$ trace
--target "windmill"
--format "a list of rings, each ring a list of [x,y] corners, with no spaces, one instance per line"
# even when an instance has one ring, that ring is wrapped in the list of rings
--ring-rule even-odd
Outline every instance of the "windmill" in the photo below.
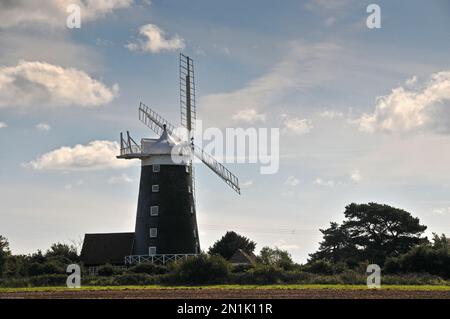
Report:
[[[125,159],[141,159],[141,172],[133,250],[133,255],[125,257],[128,263],[132,263],[138,260],[153,261],[158,258],[163,261],[182,256],[200,253],[195,203],[195,182],[192,155],[198,158],[236,192],[240,194],[238,178],[212,156],[194,144],[193,138],[186,140],[176,134],[174,126],[153,110],[141,102],[138,109],[140,121],[158,135],[157,139],[142,138],[140,145],[131,137],[128,130],[125,135],[120,133],[120,155],[116,158]],[[196,111],[195,98],[194,64],[190,57],[180,53],[179,62],[180,90],[181,124],[190,134],[195,130]],[[175,147],[178,151],[174,152]]]

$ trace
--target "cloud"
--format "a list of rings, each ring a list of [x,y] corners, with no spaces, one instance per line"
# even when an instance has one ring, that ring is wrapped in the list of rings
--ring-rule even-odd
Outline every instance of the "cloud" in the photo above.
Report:
[[[0,122],[0,129],[5,128],[9,127],[8,126],[7,123],[3,122]]]
[[[47,106],[60,107],[71,105],[76,105],[84,107],[94,107],[109,103],[118,95],[119,88],[117,83],[110,88],[98,81],[92,78],[86,72],[73,68],[65,68],[47,63],[43,62],[33,62],[21,61],[18,65],[10,67],[0,67],[0,108],[15,107],[15,106],[28,107],[38,107],[43,105]]]
[[[288,43],[285,54],[268,70],[260,76],[248,82],[242,87],[229,92],[213,93],[201,98],[199,105],[204,118],[211,119],[213,126],[223,126],[232,125],[234,115],[244,110],[253,110],[257,114],[266,114],[267,119],[276,118],[273,110],[279,110],[279,102],[291,93],[321,85],[332,76],[330,69],[336,66],[335,56],[337,52],[341,51],[341,47],[333,43],[321,43],[307,44],[299,41]]]
[[[266,114],[264,113],[259,113],[254,109],[245,109],[236,113],[232,116],[233,120],[249,123],[261,122],[265,122],[266,120]]]
[[[157,26],[153,24],[148,24],[140,27],[139,30],[139,34],[143,37],[139,39],[138,38],[137,42],[127,44],[126,46],[129,50],[133,51],[137,51],[155,53],[159,53],[163,51],[173,51],[182,49],[185,47],[184,40],[177,34],[171,38],[166,38],[165,32]]]
[[[433,212],[434,213],[438,215],[444,215],[449,214],[450,216],[450,207],[446,208],[442,208],[434,209]]]
[[[48,131],[52,128],[51,127],[49,124],[45,123],[40,123],[36,125],[36,129],[40,131]]]
[[[359,130],[372,133],[377,131],[400,132],[407,132],[422,129],[428,129],[443,133],[450,133],[450,71],[442,71],[431,75],[430,80],[423,86],[415,90],[410,90],[400,87],[393,89],[389,95],[378,97],[374,112],[369,114],[365,114],[355,121],[359,126]]]
[[[327,180],[329,181],[323,180],[320,178],[316,178],[313,183],[316,185],[320,186],[333,187],[334,187],[336,183],[332,180]]]
[[[254,183],[253,180],[249,180],[247,181],[246,181],[240,184],[242,185],[239,185],[243,188],[248,188],[252,186],[253,186]]]
[[[344,116],[345,115],[341,112],[335,111],[326,110],[328,111],[324,111],[317,114],[320,117],[328,119],[343,118]]]
[[[119,184],[132,183],[134,180],[130,177],[125,174],[121,174],[123,175],[115,176],[111,176],[108,180],[108,184]]]
[[[355,183],[359,183],[360,182],[362,178],[359,170],[356,169],[351,172],[350,177],[351,181]]]
[[[129,167],[129,166],[134,164],[134,161],[116,159],[116,157],[119,153],[119,144],[116,142],[101,140],[95,140],[97,141],[92,141],[85,145],[78,144],[73,147],[64,146],[55,150],[51,151],[40,156],[36,159],[28,163],[23,166],[36,170],[76,171],[89,170],[97,170]]]
[[[299,135],[299,136],[307,134],[312,130],[313,126],[312,121],[308,119],[304,119],[293,117],[295,118],[286,118],[284,122],[284,126],[283,131],[286,133],[295,135]]]
[[[289,176],[285,182],[284,184],[289,186],[294,187],[298,185],[300,181],[294,176]]]
[[[55,28],[66,28],[66,21],[68,16],[67,9],[69,5],[74,4],[79,6],[81,10],[81,22],[92,21],[111,13],[115,10],[130,7],[134,0],[48,0],[44,1],[10,0],[0,2],[0,28],[7,28],[19,26],[24,27],[38,25],[46,25]]]

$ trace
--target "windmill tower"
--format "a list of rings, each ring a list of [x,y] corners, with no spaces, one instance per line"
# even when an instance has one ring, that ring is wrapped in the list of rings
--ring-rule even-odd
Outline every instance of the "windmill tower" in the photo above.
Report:
[[[160,137],[155,139],[142,138],[140,144],[136,143],[127,131],[126,136],[120,133],[120,159],[132,159],[137,158],[141,160],[141,172],[133,251],[133,255],[125,257],[128,263],[159,260],[163,262],[192,254],[198,254],[200,250],[195,202],[195,189],[194,168],[192,162],[192,155],[198,158],[234,190],[240,194],[238,178],[210,155],[194,144],[193,139],[186,141],[174,133],[175,127],[154,111],[140,102],[139,109],[139,119]],[[180,90],[181,124],[191,134],[195,128],[196,110],[195,103],[194,60],[180,53]]]

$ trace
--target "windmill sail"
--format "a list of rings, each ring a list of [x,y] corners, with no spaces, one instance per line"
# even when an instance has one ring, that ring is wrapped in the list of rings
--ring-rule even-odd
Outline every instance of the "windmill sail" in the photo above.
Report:
[[[182,126],[186,128],[190,132],[195,130],[196,111],[195,96],[194,64],[191,58],[180,53],[179,73],[180,79],[180,96],[181,118],[181,122]]]
[[[240,195],[240,190],[238,178],[233,174],[223,165],[216,160],[215,160],[213,156],[207,153],[202,149],[196,145],[192,144],[191,148],[192,148],[194,155],[198,158],[207,166],[220,177],[224,180],[227,185],[228,185]],[[156,133],[160,135],[163,131],[164,126],[166,126],[166,130],[173,137],[180,141],[182,140],[174,134],[174,126],[171,124],[157,113],[152,110],[148,107],[141,103],[139,109],[139,117],[141,121]]]

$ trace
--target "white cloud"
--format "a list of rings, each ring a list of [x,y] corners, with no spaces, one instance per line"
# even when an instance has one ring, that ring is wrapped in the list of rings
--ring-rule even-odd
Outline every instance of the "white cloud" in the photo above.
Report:
[[[132,183],[134,180],[130,177],[125,174],[121,174],[123,175],[115,176],[111,176],[108,180],[108,184],[119,184]]]
[[[0,129],[2,128],[6,128],[9,126],[4,122],[0,122]]]
[[[59,107],[71,105],[76,105],[87,107],[99,106],[111,102],[118,94],[119,86],[116,84],[109,88],[102,83],[92,78],[86,72],[73,68],[65,68],[43,62],[33,62],[21,61],[18,65],[10,67],[0,67],[0,108],[19,106],[28,107],[38,107],[43,105],[50,106]]]
[[[36,125],[36,129],[40,131],[48,131],[52,128],[51,127],[49,124],[45,123],[40,123]]]
[[[328,119],[343,118],[344,116],[345,115],[341,112],[335,111],[326,110],[328,111],[325,111],[318,113],[318,116],[324,118]]]
[[[229,92],[215,93],[202,97],[199,104],[203,118],[211,119],[213,126],[223,126],[232,125],[234,115],[244,110],[254,110],[258,114],[266,114],[268,120],[278,118],[274,113],[279,111],[279,101],[286,97],[290,93],[320,85],[332,76],[330,70],[336,65],[335,56],[342,48],[332,43],[324,43],[306,44],[302,42],[291,42],[288,46],[285,54],[264,74],[246,83],[243,87]]]
[[[247,188],[253,186],[254,183],[253,180],[249,180],[244,182],[240,185],[242,188]]]
[[[316,178],[313,183],[316,185],[321,186],[334,187],[336,183],[332,180],[324,180],[320,178]]]
[[[294,187],[298,185],[300,181],[294,176],[289,176],[285,182],[284,184],[289,186]]]
[[[418,77],[415,75],[405,81],[405,83],[407,86],[411,86],[415,85],[418,81]]]
[[[313,126],[312,121],[308,119],[303,119],[293,117],[295,118],[286,118],[284,122],[284,126],[283,130],[285,133],[297,135],[303,135],[307,134],[312,130]]]
[[[450,132],[450,70],[431,74],[431,79],[421,88],[414,90],[410,90],[400,87],[393,89],[389,95],[378,97],[374,112],[370,114],[365,114],[355,122],[359,125],[360,130],[368,132],[382,131],[399,132],[406,132],[419,129],[429,129],[442,132]]]
[[[140,27],[139,32],[143,38],[138,39],[137,42],[127,44],[126,46],[129,50],[133,51],[137,51],[154,53],[158,53],[164,51],[172,51],[182,49],[185,47],[184,40],[177,34],[171,38],[167,38],[164,31],[157,26],[153,24],[148,24]]]
[[[74,4],[79,6],[81,10],[81,22],[91,21],[109,14],[118,9],[130,7],[134,0],[57,0],[35,1],[20,0],[10,1],[0,1],[0,28],[6,28],[20,26],[48,25],[54,28],[66,28],[67,10],[69,5]]]
[[[356,169],[351,172],[350,177],[351,181],[355,183],[359,183],[360,182],[362,178],[361,174],[359,170]]]
[[[434,208],[433,213],[440,215],[443,215],[450,214],[450,207],[446,208],[441,208],[435,209]]]
[[[294,250],[298,250],[301,248],[298,244],[290,243],[282,239],[278,241],[275,246],[280,249],[290,251]]]
[[[266,120],[266,114],[264,113],[258,113],[257,110],[253,109],[245,109],[240,111],[239,111],[232,116],[233,120],[249,123],[261,122],[265,122]]]
[[[51,151],[40,156],[36,159],[23,165],[26,167],[38,170],[54,170],[67,171],[90,170],[95,170],[127,167],[134,164],[134,161],[117,159],[116,157],[119,153],[119,145],[117,142],[97,140],[98,141],[92,141],[86,145],[79,144],[72,147],[64,146],[55,150]]]

